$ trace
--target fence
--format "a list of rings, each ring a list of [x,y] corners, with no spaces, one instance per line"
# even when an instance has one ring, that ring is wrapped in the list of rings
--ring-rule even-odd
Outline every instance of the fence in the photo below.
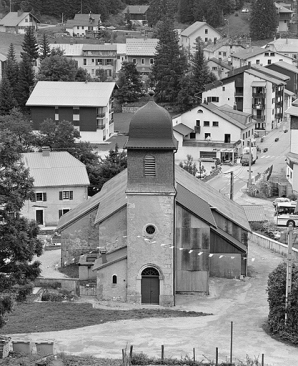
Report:
[[[59,283],[61,288],[66,290],[69,291],[74,291],[77,295],[81,294],[79,292],[79,279],[77,278],[46,278],[38,277],[35,281],[35,286],[38,287],[43,287],[46,285],[50,286]]]
[[[262,247],[270,250],[277,253],[281,254],[282,256],[287,257],[288,250],[288,246],[275,240],[269,238],[254,232],[253,233],[249,233],[248,237],[249,241],[253,242]],[[295,247],[292,250],[292,257],[294,261],[294,262],[298,262],[298,251]]]

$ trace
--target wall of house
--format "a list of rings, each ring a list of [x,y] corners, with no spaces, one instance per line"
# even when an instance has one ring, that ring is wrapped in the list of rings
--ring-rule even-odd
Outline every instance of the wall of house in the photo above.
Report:
[[[74,262],[77,262],[80,256],[93,250],[98,250],[99,236],[98,224],[94,224],[95,219],[97,211],[97,206],[96,208],[74,222],[69,226],[65,227],[61,232],[61,266],[64,266]]]
[[[218,79],[222,79],[228,76],[229,71],[230,70],[224,67],[226,66],[217,63],[211,60],[210,59],[207,63],[208,66],[210,70],[217,78]]]
[[[235,95],[234,97],[235,89],[235,82],[233,81],[229,83],[223,85],[204,92],[202,94],[202,102],[206,99],[207,101],[207,97],[217,96],[219,98],[218,102],[211,102],[214,104],[218,106],[220,106],[226,104],[232,107],[233,108],[235,101]]]
[[[290,70],[288,70],[285,68],[283,68],[276,64],[273,64],[268,67],[268,68],[272,70],[276,71],[284,75],[286,75],[290,77],[290,80],[287,81],[286,89],[291,91],[297,95],[298,91],[298,74]]]
[[[241,255],[238,253],[234,253],[231,255],[225,255],[221,253],[215,253],[210,259],[210,277],[228,278],[232,279],[233,278],[240,278],[241,274]],[[246,273],[242,274],[246,276]]]
[[[66,209],[70,210],[88,199],[88,194],[86,186],[81,186],[77,187],[73,186],[66,186],[62,187],[34,187],[34,193],[46,193],[46,201],[36,201],[34,202],[29,200],[25,201],[24,205],[20,213],[25,217],[31,220],[36,220],[36,210],[43,210],[44,223],[45,224],[41,226],[56,226],[59,220],[59,210]],[[59,200],[59,191],[73,191],[73,200]]]
[[[82,265],[80,265],[79,268],[79,279],[82,280],[96,279],[96,271],[94,271],[92,270],[92,266]]]
[[[208,293],[209,267],[210,239],[210,226],[196,217],[179,205],[176,205],[176,279],[176,292],[180,293],[189,292],[201,292]],[[201,251],[202,255],[198,255]]]
[[[195,51],[195,43],[197,38],[200,37],[206,43],[210,41],[215,42],[221,38],[221,34],[216,31],[216,30],[212,28],[207,24],[203,25],[205,26],[199,28],[198,30],[194,32],[188,37],[182,36],[181,39],[181,43],[182,47],[186,48],[188,51],[194,53]]]
[[[45,119],[49,118],[55,121],[55,108],[53,107],[37,107],[33,106],[35,107],[30,107],[31,118],[33,122],[33,130],[39,130],[40,126],[40,125]]]
[[[25,34],[28,27],[35,27],[33,28],[37,29],[37,24],[34,18],[29,15],[28,15],[18,24],[17,31],[20,34]],[[31,17],[31,22],[30,20]]]
[[[127,260],[123,258],[123,260],[112,264],[97,271],[97,298],[100,300],[108,300],[126,302],[126,297],[127,275],[126,277],[127,269]],[[113,277],[115,274],[117,277],[117,283],[113,285]]]
[[[248,59],[239,59],[231,55],[231,59],[232,65],[235,68],[241,67],[245,65],[254,64],[258,64],[264,66],[275,63],[279,61],[284,61],[289,63],[292,64],[293,62],[291,58],[287,56],[282,55],[273,51],[268,50],[262,54],[260,54],[255,56],[249,57],[249,52],[251,52],[252,48],[248,48],[247,51],[248,55]]]
[[[291,115],[290,130],[290,152],[295,153],[293,154],[298,154],[298,146],[297,142],[298,140],[298,116]],[[297,110],[298,112],[298,107]]]

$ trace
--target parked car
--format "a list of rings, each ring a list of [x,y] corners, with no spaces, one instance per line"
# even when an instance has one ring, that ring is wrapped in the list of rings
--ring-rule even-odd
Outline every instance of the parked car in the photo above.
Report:
[[[278,136],[276,139],[275,137],[275,142],[279,141],[279,140]]]
[[[263,136],[260,140],[261,144],[264,140],[264,139]]]
[[[268,150],[268,148],[264,148],[263,151],[263,152],[267,152]]]
[[[287,133],[289,131],[286,129],[285,128],[284,133]]]
[[[248,13],[249,11],[249,9],[245,8],[244,8],[240,11],[243,13]]]

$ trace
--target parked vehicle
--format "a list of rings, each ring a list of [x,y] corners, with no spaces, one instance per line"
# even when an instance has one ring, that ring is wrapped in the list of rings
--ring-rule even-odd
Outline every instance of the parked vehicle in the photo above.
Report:
[[[284,203],[288,202],[288,203],[292,201],[288,198],[284,197],[280,197],[276,198],[273,202],[273,206],[276,207],[277,204],[280,203]]]
[[[268,150],[268,148],[264,148],[263,151],[263,152],[267,152]]]
[[[294,227],[298,225],[298,221],[297,202],[295,201],[291,201],[289,202],[283,202],[277,203],[276,207],[275,205],[274,223],[279,226],[289,226],[291,223]]]
[[[275,142],[279,141],[279,140],[278,136],[276,139],[275,137]]]
[[[263,136],[260,140],[261,143],[264,142],[264,139]]]
[[[251,145],[250,147],[246,147],[243,149],[243,153],[241,156],[240,163],[241,161],[242,166],[248,166],[250,161],[251,161],[251,164],[254,164],[256,161],[258,157],[257,154],[258,151],[256,145],[256,141],[254,140],[255,141],[251,141]]]
[[[284,133],[287,133],[289,131],[286,129],[285,128]]]

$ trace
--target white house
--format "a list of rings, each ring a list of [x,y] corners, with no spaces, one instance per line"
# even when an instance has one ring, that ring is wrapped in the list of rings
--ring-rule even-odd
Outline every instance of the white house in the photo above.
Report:
[[[294,12],[283,4],[281,3],[275,2],[274,5],[275,5],[278,16],[278,24],[277,31],[280,32],[289,32],[289,25],[290,23]]]
[[[200,37],[206,44],[209,42],[215,43],[221,38],[221,34],[208,24],[205,22],[201,22],[197,21],[181,32],[180,37],[180,45],[190,53],[195,53],[195,43],[197,38]]]
[[[61,216],[88,199],[88,186],[90,184],[85,165],[71,155],[67,152],[56,152],[52,151],[48,148],[44,148],[42,152],[23,153],[22,157],[25,167],[29,169],[30,176],[34,178],[34,195],[31,200],[26,201],[21,211],[22,215],[31,220],[36,220],[42,230],[51,230],[55,228]]]
[[[174,135],[178,142],[178,148],[175,159],[181,161],[185,160],[188,153],[196,160],[200,158],[217,158],[222,162],[228,160],[234,162],[236,158],[240,156],[243,148],[248,145],[248,140],[254,136],[255,121],[252,118],[252,114],[242,112],[235,110],[229,106],[225,105],[218,107],[214,104],[206,101],[191,110],[172,118]]]
[[[233,69],[231,65],[227,62],[222,61],[216,58],[212,58],[208,60],[207,59],[207,64],[210,70],[217,78],[217,79],[221,79],[227,77],[230,71]]]
[[[28,27],[31,27],[35,29],[33,30],[37,30],[38,24],[40,22],[34,15],[29,12],[24,12],[20,10],[17,12],[9,12],[5,17],[0,20],[0,32],[4,32],[20,34],[25,34]]]
[[[277,52],[285,56],[290,57],[292,57],[297,63],[297,61],[298,39],[290,38],[278,38],[271,42],[266,45],[266,49],[270,50],[274,52]]]
[[[67,31],[71,36],[84,37],[89,34],[93,34],[98,32],[100,28],[101,24],[101,21],[100,14],[93,14],[89,13],[91,14],[75,14],[75,15],[74,19],[68,20],[67,21],[65,26]]]
[[[203,49],[204,55],[204,56],[207,60],[213,58],[222,59],[220,60],[226,61],[230,60],[230,58],[231,54],[236,53],[245,49],[245,46],[241,44],[237,43],[233,43],[233,41],[227,38],[223,38],[215,42],[210,43]]]

